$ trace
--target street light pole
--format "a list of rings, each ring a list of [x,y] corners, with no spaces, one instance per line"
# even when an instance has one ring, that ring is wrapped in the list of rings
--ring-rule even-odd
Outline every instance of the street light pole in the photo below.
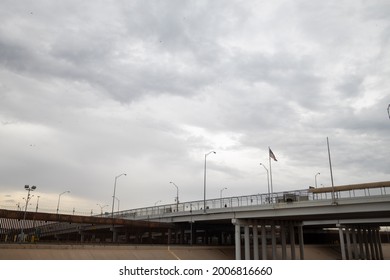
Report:
[[[271,203],[270,193],[270,189],[269,176],[269,172],[267,168],[261,163],[259,164],[262,166],[263,166],[267,173],[267,177],[268,191],[268,199],[269,201],[267,202]]]
[[[38,207],[39,201],[40,196],[37,196],[36,210],[36,213],[38,211]]]
[[[114,186],[113,198],[112,207],[112,218],[114,218],[114,207],[116,195],[115,197],[116,188],[116,185],[117,179],[123,175],[125,176],[128,174],[123,173],[115,177]]]
[[[118,204],[118,209],[117,207],[118,211],[117,209],[118,213],[120,209],[120,201],[116,196],[115,198]]]
[[[225,187],[221,189],[220,192],[220,197],[222,200],[222,195],[223,191],[227,189],[227,187]]]
[[[227,187],[225,187],[221,189],[220,192],[220,204],[222,209],[222,203],[223,205],[222,200],[222,195],[223,191],[227,189]]]
[[[315,188],[317,188],[317,176],[321,174],[318,172],[315,176]]]
[[[107,204],[102,206],[101,204],[97,204],[101,209],[101,216],[103,216],[103,211],[104,207],[105,207],[109,206]]]
[[[57,215],[59,213],[59,209],[60,201],[61,196],[66,193],[70,193],[70,191],[66,191],[60,194],[59,195],[57,206]]]
[[[24,231],[26,215],[28,204],[29,200],[33,197],[31,195],[30,197],[30,192],[35,190],[36,188],[36,186],[32,186],[30,187],[29,185],[25,185],[24,189],[28,191],[28,196],[27,194],[25,209],[24,213],[22,226],[21,231],[20,242],[24,243]]]
[[[176,209],[177,207],[176,211],[178,212],[179,204],[179,189],[177,185],[173,182],[169,182],[172,184],[176,187],[177,191],[176,202],[176,207],[177,205]]]
[[[204,214],[206,211],[206,159],[208,155],[212,153],[216,154],[216,152],[214,151],[210,151],[210,152],[205,154],[204,169]]]
[[[329,163],[331,179],[332,187],[332,204],[336,204],[335,197],[334,185],[333,176],[332,165],[331,161],[331,157],[329,143],[328,136],[327,138],[327,143],[328,153]]]

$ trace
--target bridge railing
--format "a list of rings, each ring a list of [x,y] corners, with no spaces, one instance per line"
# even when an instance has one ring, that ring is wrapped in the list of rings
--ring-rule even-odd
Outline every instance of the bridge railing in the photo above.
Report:
[[[333,190],[331,187],[327,187],[311,190],[313,195],[313,200],[322,200],[331,199],[334,193],[336,199],[363,197],[377,196],[390,195],[390,184],[384,184],[375,186],[374,184],[370,186],[367,183],[367,187],[359,187],[359,185],[356,187],[350,186],[352,187],[345,186],[339,187],[335,187]],[[321,190],[324,189],[324,191]]]
[[[205,201],[203,200],[193,201],[182,203],[170,204],[154,206],[122,211],[114,213],[115,216],[133,219],[142,219],[151,217],[162,216],[167,214],[176,213],[178,214],[191,211],[204,211],[204,206],[207,209],[229,209],[238,207],[265,206],[276,203],[292,203],[308,201],[331,200],[334,194],[335,199],[346,199],[363,197],[390,195],[390,182],[378,182],[380,183],[365,184],[334,187],[336,188],[327,187],[315,189],[309,189],[290,191],[279,192],[271,194],[259,194],[211,199]]]
[[[114,213],[115,217],[121,217],[133,219],[160,216],[173,213],[201,211],[204,211],[204,208],[209,209],[226,209],[240,207],[262,206],[270,205],[273,203],[306,201],[313,199],[313,194],[309,193],[308,190],[297,190],[295,191],[281,192],[270,194],[259,194],[240,196],[218,198],[214,199],[193,201],[181,203],[170,204],[127,210]]]

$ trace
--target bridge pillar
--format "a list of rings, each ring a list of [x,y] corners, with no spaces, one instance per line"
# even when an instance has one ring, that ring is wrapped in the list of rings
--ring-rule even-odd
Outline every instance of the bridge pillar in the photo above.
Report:
[[[341,250],[342,260],[346,260],[346,255],[344,239],[343,229],[341,225],[338,225],[339,233],[340,248]]]
[[[265,223],[262,223],[261,228],[262,245],[262,260],[267,260],[267,244],[266,231],[266,227]]]
[[[275,226],[275,222],[272,221],[271,224],[271,233],[272,249],[272,259],[275,260],[276,260],[276,235]]]
[[[376,243],[375,239],[374,230],[372,227],[369,227],[369,238],[371,254],[371,258],[374,260],[376,260],[377,259],[376,254]]]
[[[365,259],[369,260],[371,259],[369,247],[368,240],[368,236],[367,229],[365,228],[361,229],[363,230],[363,239],[365,251]]]
[[[83,243],[84,243],[85,233],[81,231],[79,231],[80,237],[80,242]]]
[[[245,260],[250,260],[250,238],[249,229],[249,225],[245,225],[244,228],[244,236],[245,252]]]
[[[170,245],[172,241],[172,231],[169,227],[168,231],[167,236],[168,234],[167,239],[167,244]]]
[[[380,232],[380,228],[377,228],[377,236],[379,251],[379,258],[380,260],[384,260],[383,251],[381,241]]]
[[[374,232],[375,236],[377,252],[377,259],[379,260],[383,260],[383,255],[381,243],[380,236],[380,228],[378,227],[376,228],[375,228]]]
[[[298,227],[298,235],[300,250],[300,259],[303,260],[304,260],[304,242],[303,231],[303,227],[301,223]]]
[[[258,228],[257,223],[254,223],[253,228],[253,249],[254,260],[259,260],[259,251],[258,234]]]
[[[364,244],[362,232],[362,229],[359,225],[357,228],[357,240],[359,244],[359,253],[358,258],[361,259],[365,259],[364,247],[363,246]]]
[[[190,245],[192,245],[196,243],[196,227],[194,222],[191,222],[190,225]]]
[[[376,260],[375,259],[374,243],[373,240],[372,227],[369,227],[367,231],[368,235],[368,239],[370,250],[370,257],[372,260]]]
[[[115,227],[111,227],[112,235],[112,243],[116,243],[118,238],[118,233],[116,228]]]
[[[219,245],[225,245],[225,241],[226,239],[225,234],[226,236],[225,232],[222,231],[220,234],[218,242]]]
[[[282,222],[280,226],[281,239],[282,251],[282,259],[285,260],[287,259],[286,238],[286,228],[284,223]]]
[[[180,244],[180,240],[179,239],[180,233],[179,228],[176,228],[175,231],[175,238],[174,243],[176,244]]]
[[[125,243],[128,243],[129,241],[129,229],[126,228],[125,231],[125,237],[124,235],[125,239]]]
[[[352,259],[351,243],[350,232],[350,231],[348,227],[345,227],[345,234],[347,245],[347,250],[348,256],[345,257],[350,260]]]
[[[243,219],[231,219],[235,227],[235,251],[236,259],[239,261],[244,253],[244,259],[247,260],[251,259],[258,260],[260,259],[259,250],[259,239],[261,235],[261,260],[267,260],[267,258],[275,260],[279,258],[277,244],[279,239],[282,247],[282,259],[287,259],[287,232],[289,233],[289,237],[291,252],[291,259],[293,260],[297,259],[296,250],[296,243],[295,239],[298,238],[299,242],[299,258],[303,260],[304,258],[304,244],[303,227],[302,223],[291,221],[275,221]],[[244,236],[244,247],[242,251],[241,237]],[[268,248],[267,239],[270,239],[270,248]],[[243,236],[241,231],[243,227]]]
[[[353,252],[353,259],[358,259],[359,255],[358,249],[357,246],[356,228],[357,227],[352,227],[352,236]]]
[[[185,231],[183,227],[182,227],[180,231],[180,242],[179,240],[180,244],[184,244],[184,239]]]
[[[236,219],[235,228],[235,256],[236,260],[241,260],[241,227],[237,220]]]
[[[289,225],[290,237],[290,243],[291,255],[291,259],[294,260],[296,259],[295,248],[295,236],[294,225],[292,222]]]

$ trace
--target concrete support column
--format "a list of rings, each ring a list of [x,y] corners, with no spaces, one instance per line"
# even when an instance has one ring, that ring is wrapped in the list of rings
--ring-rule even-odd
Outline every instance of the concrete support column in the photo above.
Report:
[[[259,250],[258,233],[258,227],[256,223],[253,226],[253,250],[254,260],[259,260]]]
[[[272,259],[275,260],[276,260],[276,235],[275,224],[276,223],[272,222],[271,227],[271,232],[272,248]]]
[[[343,230],[342,226],[339,226],[339,236],[340,246],[342,258],[342,260],[346,260],[346,255],[345,246]]]
[[[170,229],[168,229],[167,234],[168,235],[167,238],[167,244],[170,245],[172,241],[171,238],[172,234],[172,230]]]
[[[363,237],[362,230],[360,226],[358,227],[357,228],[357,238],[359,245],[359,259],[365,259],[364,249],[363,244],[364,246]]]
[[[80,242],[83,243],[84,243],[85,239],[84,241],[85,237],[85,233],[80,231],[79,233],[80,235]]]
[[[166,244],[166,235],[165,230],[161,230],[160,233],[161,231],[161,235],[160,242],[162,244]]]
[[[380,259],[379,252],[379,247],[378,238],[377,231],[378,233],[378,228],[373,228],[372,230],[372,234],[374,246],[375,255],[375,259],[378,260]]]
[[[372,228],[373,227],[369,227],[367,231],[368,235],[368,239],[370,250],[370,258],[373,260],[375,260],[375,255],[373,239]]]
[[[245,260],[250,260],[250,238],[249,229],[249,225],[245,225],[244,228],[244,236],[245,252]]]
[[[377,231],[378,244],[379,248],[379,258],[380,260],[384,260],[383,251],[381,241],[380,232],[380,228],[378,228]]]
[[[180,232],[178,228],[176,228],[175,231],[175,237],[174,244],[179,244],[179,240]]]
[[[267,246],[266,229],[266,225],[263,223],[261,227],[262,246],[262,260],[267,260]]]
[[[353,259],[357,259],[359,258],[359,254],[357,244],[356,229],[354,226],[352,229],[352,236],[353,252]]]
[[[300,259],[303,260],[304,260],[304,242],[303,231],[303,227],[304,226],[300,225],[298,227],[299,247],[300,245]]]
[[[220,245],[224,245],[225,243],[225,232],[222,231],[219,236],[218,240],[218,244]]]
[[[117,230],[113,227],[111,229],[113,234],[111,235],[113,235],[112,238],[112,243],[116,243],[118,239],[118,234]]]
[[[363,239],[365,250],[365,259],[369,260],[371,259],[369,247],[368,242],[369,242],[368,239],[368,233],[366,228],[363,228]]]
[[[347,259],[351,260],[352,258],[351,241],[350,235],[350,231],[348,227],[345,228],[345,233],[347,245],[347,250],[348,254]]]
[[[295,236],[294,227],[293,223],[290,223],[289,227],[290,235],[290,243],[291,255],[291,259],[294,260],[296,259],[295,248]]]
[[[235,254],[236,260],[241,260],[241,228],[237,221],[235,225]]]
[[[287,259],[286,238],[286,228],[284,223],[282,223],[280,227],[281,237],[282,253],[282,259],[285,260]]]
[[[192,245],[196,244],[196,230],[195,223],[192,223],[191,221],[190,236],[190,244]]]
[[[180,231],[180,244],[183,245],[184,243],[185,229],[182,227]]]

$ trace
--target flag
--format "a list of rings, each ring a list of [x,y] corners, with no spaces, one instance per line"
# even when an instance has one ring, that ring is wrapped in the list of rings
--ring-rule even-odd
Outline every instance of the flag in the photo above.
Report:
[[[269,149],[269,157],[276,161],[277,161],[277,160],[274,154],[270,148]]]

